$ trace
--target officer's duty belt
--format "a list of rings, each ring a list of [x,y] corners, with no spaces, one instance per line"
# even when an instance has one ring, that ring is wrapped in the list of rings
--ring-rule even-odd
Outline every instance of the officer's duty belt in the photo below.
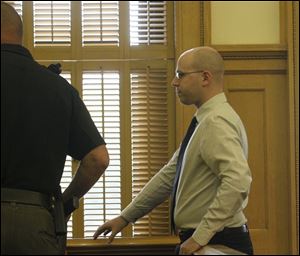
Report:
[[[43,207],[47,209],[50,209],[52,203],[51,202],[51,197],[45,194],[37,192],[26,190],[7,188],[1,188],[1,202],[19,203],[22,204],[31,205],[35,205]]]

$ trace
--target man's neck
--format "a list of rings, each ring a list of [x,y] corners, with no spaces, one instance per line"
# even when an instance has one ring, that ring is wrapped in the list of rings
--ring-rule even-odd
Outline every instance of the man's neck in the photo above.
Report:
[[[22,45],[22,40],[17,39],[12,37],[5,37],[1,36],[1,44],[8,44],[21,45],[22,47],[23,43]]]

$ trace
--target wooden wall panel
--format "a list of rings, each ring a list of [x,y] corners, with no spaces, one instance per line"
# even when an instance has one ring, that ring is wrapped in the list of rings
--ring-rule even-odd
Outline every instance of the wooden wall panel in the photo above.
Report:
[[[266,128],[265,121],[266,111],[265,90],[262,88],[256,88],[253,87],[249,88],[228,88],[228,99],[234,108],[242,118],[249,138],[249,164],[250,162],[253,177],[253,181],[250,194],[248,207],[246,211],[249,225],[252,228],[264,229],[267,225],[267,206],[268,202],[267,197],[268,193],[267,190],[267,181],[266,154],[265,150],[266,134]],[[260,200],[256,200],[256,198],[260,198]]]
[[[287,189],[289,176],[287,161],[288,159],[287,148],[288,150],[287,137],[288,139],[287,126],[288,118],[286,114],[288,100],[285,85],[286,78],[284,74],[253,74],[249,75],[246,70],[242,75],[239,71],[236,75],[232,74],[226,76],[225,90],[230,103],[240,116],[243,121],[247,132],[249,145],[249,163],[253,177],[253,181],[250,194],[248,206],[245,211],[248,221],[254,245],[255,253],[260,254],[288,254],[290,250],[288,236],[289,238],[289,194]]]

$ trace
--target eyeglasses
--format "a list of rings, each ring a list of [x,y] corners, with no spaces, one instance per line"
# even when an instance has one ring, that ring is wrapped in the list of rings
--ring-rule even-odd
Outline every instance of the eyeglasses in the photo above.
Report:
[[[203,70],[199,70],[199,71],[186,72],[178,71],[175,72],[175,75],[177,79],[181,79],[186,75],[194,73],[198,73],[205,72]]]

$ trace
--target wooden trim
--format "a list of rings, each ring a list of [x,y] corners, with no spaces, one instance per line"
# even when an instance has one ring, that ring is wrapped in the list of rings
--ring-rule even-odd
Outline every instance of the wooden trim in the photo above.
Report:
[[[283,59],[250,59],[246,60],[242,59],[227,59],[225,62],[225,73],[235,72],[235,71],[240,73],[247,74],[254,74],[252,73],[259,74],[264,73],[275,74],[279,73],[280,74],[286,74],[287,72],[287,60]]]
[[[67,241],[67,254],[84,255],[82,254],[95,255],[167,255],[174,254],[174,250],[179,241],[177,237],[173,236],[166,237],[131,238],[115,238],[112,244],[107,244],[107,239],[88,240],[84,239],[73,239]]]
[[[291,213],[290,215],[291,219],[290,223],[291,231],[291,250],[292,254],[299,255],[299,2],[289,1],[287,3],[287,7],[288,49],[288,71],[289,91],[288,89],[289,97],[289,133],[290,131],[289,140],[289,150],[290,156],[289,160],[290,170],[290,209]]]
[[[199,5],[200,15],[199,20],[200,18],[200,25],[199,30],[200,36],[199,40],[200,42],[199,46],[204,46],[205,44],[205,35],[206,27],[205,27],[207,23],[206,24],[205,17],[205,3],[204,1],[200,1]]]
[[[211,1],[201,1],[203,2],[204,16],[204,44],[208,46],[211,45]]]
[[[271,75],[278,74],[282,74],[286,75],[288,73],[284,70],[228,70],[230,71],[225,71],[225,75],[240,75],[244,74],[251,75],[267,75],[265,74]]]
[[[288,44],[287,39],[287,10],[288,2],[286,1],[280,1],[280,6],[279,4],[280,12],[280,32],[280,44],[284,46],[285,46],[286,49],[288,47],[287,44]]]
[[[204,44],[206,39],[201,39],[201,37],[205,37],[205,31],[203,36],[201,36],[201,26],[206,27],[206,23],[204,20],[201,25],[202,16],[205,21],[206,17],[205,9],[206,3],[202,3],[199,1],[174,1],[175,9],[175,59],[177,60],[182,52],[188,49],[202,45],[201,44],[201,40],[204,40]],[[186,106],[182,105],[176,96],[176,146],[179,146],[192,116],[196,109],[192,106]],[[202,9],[205,14],[201,15]],[[176,61],[175,64],[176,67]]]
[[[71,1],[71,43],[70,41],[71,55],[72,59],[81,59],[82,49],[82,40],[81,35],[82,33],[81,28],[82,30],[81,15],[81,2],[79,1]],[[73,18],[76,16],[76,19]]]
[[[244,50],[238,50],[231,48],[227,47],[221,48],[223,47],[215,47],[221,54],[224,59],[224,60],[237,59],[245,60],[254,59],[259,59],[263,60],[270,59],[287,59],[287,51],[283,50],[274,50],[276,51],[270,50],[262,50],[262,51],[252,48],[254,47],[249,46],[245,46]]]
[[[121,155],[124,155],[126,157],[121,157],[121,187],[121,209],[123,210],[132,200],[132,175],[125,175],[131,173],[132,167],[132,162],[127,160],[132,157],[131,144],[131,113],[130,108],[131,108],[129,99],[131,98],[131,94],[130,71],[130,63],[125,62],[122,64],[121,71],[120,82],[121,86],[120,87],[120,106],[122,106],[120,109],[120,120],[121,124],[120,131]],[[127,227],[123,229],[121,233],[123,237],[127,237],[132,235],[132,225],[127,225]],[[128,53],[128,47],[124,46],[124,52]]]
[[[130,23],[129,6],[129,2],[127,1],[119,1],[119,21],[123,20],[125,22],[119,22],[119,32],[120,30],[119,37],[119,53],[122,58],[127,59],[129,58],[130,42],[130,29],[128,25]]]
[[[32,53],[33,53],[33,36],[34,32],[33,25],[33,2],[31,1],[23,1],[23,13],[22,17],[23,21],[23,43],[26,48]]]
[[[167,56],[169,60],[170,58],[174,60],[175,53],[175,49],[174,44],[175,44],[174,39],[175,35],[174,34],[175,28],[174,19],[174,5],[175,5],[173,1],[167,1],[167,41]]]
[[[287,49],[286,45],[278,44],[258,44],[254,45],[250,44],[248,45],[244,44],[246,45],[213,45],[211,46],[219,51],[228,51],[235,52],[233,51],[240,52],[282,52],[287,50]]]
[[[294,49],[293,53],[295,62],[294,65],[294,78],[295,84],[294,82],[295,94],[295,119],[296,125],[295,129],[296,139],[296,153],[295,151],[296,161],[296,213],[297,231],[295,239],[295,250],[293,247],[293,252],[294,252],[299,255],[299,2],[294,0],[293,5],[293,11],[294,17],[293,17],[294,39]]]

